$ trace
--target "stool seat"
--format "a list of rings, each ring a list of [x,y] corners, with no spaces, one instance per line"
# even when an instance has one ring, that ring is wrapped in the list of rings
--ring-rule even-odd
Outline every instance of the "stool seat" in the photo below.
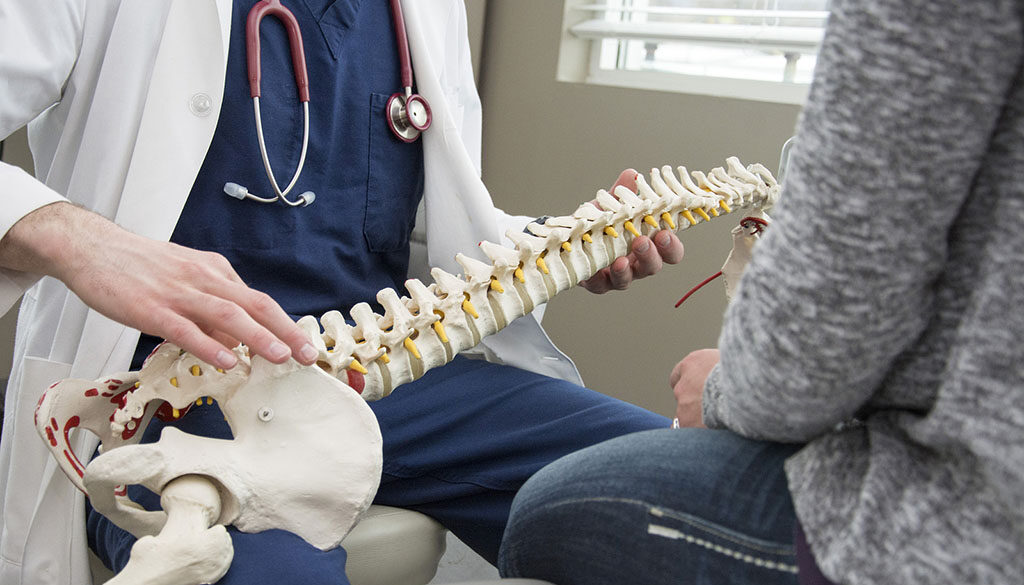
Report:
[[[346,572],[352,585],[425,585],[434,577],[446,545],[446,530],[438,522],[423,514],[409,510],[379,505],[372,505],[341,543],[348,554]]]
[[[372,505],[342,542],[347,554],[346,572],[352,585],[425,585],[434,577],[440,560],[445,551],[446,531],[439,523],[424,514],[394,507]],[[114,576],[103,566],[95,555],[90,552],[90,564],[94,584],[102,584]]]

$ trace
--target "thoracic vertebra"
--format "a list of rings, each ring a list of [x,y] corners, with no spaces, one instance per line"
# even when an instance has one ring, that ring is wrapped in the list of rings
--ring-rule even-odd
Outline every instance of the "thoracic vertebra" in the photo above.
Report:
[[[734,157],[727,159],[727,168],[716,168],[707,174],[678,167],[678,177],[669,166],[651,170],[650,182],[638,174],[636,193],[620,185],[613,194],[601,189],[593,201],[582,204],[571,216],[551,217],[529,224],[526,231],[507,233],[515,248],[485,241],[479,245],[491,264],[460,254],[456,258],[464,272],[459,277],[434,267],[431,273],[436,282],[427,285],[416,279],[406,281],[407,296],[400,296],[394,289],[382,289],[376,297],[385,314],[375,314],[368,303],[357,304],[350,311],[354,326],[349,325],[338,311],[327,312],[319,321],[309,315],[299,321],[320,351],[318,366],[360,390],[363,398],[371,402],[389,394],[396,387],[421,376],[430,369],[448,362],[458,353],[470,348],[560,292],[580,283],[628,252],[632,239],[663,229],[683,230],[738,208],[771,207],[778,195],[779,187],[771,173],[759,163],[746,168]]]

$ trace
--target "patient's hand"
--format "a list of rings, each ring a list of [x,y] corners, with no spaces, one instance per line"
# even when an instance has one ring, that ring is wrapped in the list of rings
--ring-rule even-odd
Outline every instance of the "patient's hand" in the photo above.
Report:
[[[670,383],[677,402],[676,415],[680,427],[704,427],[702,420],[702,400],[704,385],[709,374],[719,360],[719,349],[702,349],[690,353],[675,366],[670,376]]]
[[[633,240],[629,254],[615,259],[611,265],[599,271],[589,279],[579,283],[592,293],[602,294],[611,290],[623,290],[629,287],[632,281],[652,275],[660,271],[664,263],[675,264],[683,259],[684,249],[682,244],[674,233],[668,230],[664,230],[654,233],[652,239],[644,235]],[[630,169],[622,172],[610,191],[612,193],[617,186],[622,185],[636,192],[637,171]]]

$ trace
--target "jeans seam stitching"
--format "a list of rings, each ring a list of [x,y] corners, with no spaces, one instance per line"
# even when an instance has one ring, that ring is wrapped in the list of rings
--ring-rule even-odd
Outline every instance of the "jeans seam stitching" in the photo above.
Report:
[[[770,570],[776,570],[789,573],[798,574],[798,566],[782,562],[766,559],[726,547],[666,526],[649,523],[647,533],[653,535],[673,539],[680,539],[686,542],[740,561]]]
[[[543,507],[544,508],[553,508],[565,505],[590,502],[603,502],[622,503],[640,506],[647,509],[648,513],[654,516],[667,516],[674,519],[728,541],[736,545],[748,548],[766,554],[772,554],[782,556],[790,556],[795,554],[795,550],[791,547],[781,546],[767,546],[741,541],[706,522],[698,522],[694,519],[686,517],[682,514],[653,505],[646,501],[627,498],[599,497],[592,497],[588,498],[575,498],[563,500]]]
[[[715,524],[691,515],[656,506],[649,506],[649,514],[656,516],[666,516],[693,527],[705,531],[736,545],[743,546],[767,554],[786,556],[796,554],[793,547],[765,545],[751,542],[755,539],[750,538],[745,541],[739,539],[729,534]]]

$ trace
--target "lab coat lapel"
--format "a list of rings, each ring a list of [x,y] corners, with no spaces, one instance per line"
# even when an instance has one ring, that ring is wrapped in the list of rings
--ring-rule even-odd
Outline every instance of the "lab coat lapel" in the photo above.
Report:
[[[118,223],[138,233],[157,239],[169,238],[203,160],[215,129],[222,98],[226,63],[226,35],[230,26],[230,2],[213,3],[208,0],[174,0],[167,18],[164,34],[156,59],[137,139],[116,218]],[[226,3],[229,7],[227,14],[219,9]],[[227,23],[221,24],[226,15]]]
[[[117,223],[134,232],[157,240],[166,240],[170,237],[213,136],[222,100],[231,11],[231,0],[173,0],[170,6],[164,31],[157,54],[137,136],[115,219]],[[75,362],[76,370],[88,371],[97,368],[121,368],[126,348],[134,344],[135,335],[96,312],[89,311]]]
[[[433,118],[431,127],[423,133],[425,166],[425,185],[424,196],[428,257],[430,264],[454,273],[462,271],[453,259],[459,251],[485,259],[476,252],[476,243],[482,240],[501,241],[502,235],[499,230],[492,201],[464,144],[452,107],[441,80],[445,72],[457,73],[458,63],[449,63],[447,59],[456,59],[457,55],[446,52],[445,23],[437,20],[451,18],[450,10],[460,8],[453,1],[404,0],[402,4],[408,35],[417,91],[427,99],[431,107]]]

